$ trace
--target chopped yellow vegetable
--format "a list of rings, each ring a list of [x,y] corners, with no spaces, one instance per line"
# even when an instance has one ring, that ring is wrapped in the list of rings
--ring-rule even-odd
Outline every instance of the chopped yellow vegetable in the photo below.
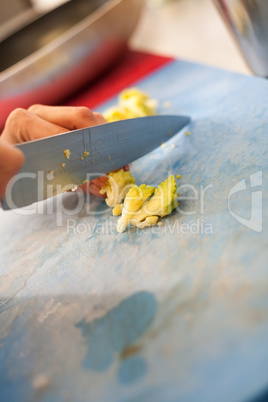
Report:
[[[104,112],[104,116],[108,122],[111,122],[125,119],[155,115],[156,113],[157,101],[149,97],[148,95],[136,88],[129,88],[124,90],[119,94],[118,101],[118,105],[111,108]]]
[[[151,197],[155,190],[155,188],[145,184],[138,186],[134,185],[128,192],[125,199],[123,206],[122,215],[118,222],[117,228],[118,232],[122,232],[128,224],[133,216],[142,206],[147,199]]]
[[[135,179],[129,171],[125,171],[122,169],[116,172],[112,172],[108,174],[108,180],[106,184],[100,189],[100,194],[106,194],[107,197],[105,201],[109,207],[113,207],[117,204],[120,204],[126,195],[129,190],[135,183]]]
[[[147,227],[157,224],[162,227],[162,222],[158,222],[159,217],[165,216],[171,213],[177,205],[177,194],[176,192],[177,188],[174,176],[172,175],[155,189],[154,187],[144,184],[140,185],[139,187],[135,185],[135,179],[129,172],[121,171],[108,173],[108,182],[101,188],[100,193],[107,196],[106,201],[107,205],[113,207],[113,215],[118,216],[122,214],[118,221],[117,230],[121,233],[129,223],[141,229]],[[156,100],[152,99],[145,93],[136,88],[128,88],[120,93],[118,99],[118,104],[104,112],[104,116],[108,122],[110,122],[132,118],[155,115],[157,106]],[[171,103],[167,100],[164,107],[170,107]],[[163,143],[160,147],[164,148],[167,144]],[[174,143],[171,148],[175,148]],[[109,154],[108,159],[112,159]],[[177,178],[181,178],[178,174]],[[120,204],[125,199],[124,203]]]
[[[182,176],[178,174],[176,177],[178,179],[182,178],[180,177]]]
[[[158,216],[150,216],[145,219],[145,220],[141,222],[138,222],[134,225],[136,226],[140,229],[141,229],[152,226],[156,224],[159,218]]]
[[[116,106],[109,108],[104,114],[105,119],[109,122],[113,122],[115,121],[127,119],[126,112],[123,110],[119,109],[119,106]]]
[[[63,150],[64,157],[68,159],[70,158],[71,153],[69,149],[64,149],[66,150]]]
[[[186,136],[190,136],[192,134],[188,131],[186,131],[185,134]]]
[[[90,152],[84,151],[83,156],[83,157],[87,158],[85,157],[88,157],[89,153]]]
[[[113,209],[112,212],[114,216],[118,216],[122,214],[123,204],[116,204]]]
[[[177,202],[177,194],[176,192],[177,188],[175,179],[174,175],[172,175],[157,187],[153,196],[150,200],[145,202],[141,209],[130,220],[131,224],[137,226],[137,223],[144,221],[147,217],[154,216],[158,216],[162,217],[168,215],[173,211],[176,206]]]

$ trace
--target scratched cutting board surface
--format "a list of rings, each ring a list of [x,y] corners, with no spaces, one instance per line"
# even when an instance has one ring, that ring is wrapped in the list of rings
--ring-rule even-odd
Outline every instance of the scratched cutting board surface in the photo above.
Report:
[[[75,194],[66,195],[64,201],[65,215],[59,209],[56,214],[57,198],[43,203],[45,214],[22,215],[17,212],[0,212],[0,401],[179,401],[248,401],[264,392],[268,386],[268,290],[267,205],[268,81],[181,61],[174,61],[135,84],[159,101],[159,113],[187,114],[193,118],[190,126],[160,148],[132,164],[131,170],[138,183],[158,184],[171,173],[180,174],[180,194],[187,198],[180,201],[180,209],[162,221],[164,226],[139,230],[132,228],[119,236],[116,231],[116,219],[100,200],[93,200],[88,208],[78,213],[70,212],[76,201]],[[115,98],[100,107],[100,112],[117,102]]]

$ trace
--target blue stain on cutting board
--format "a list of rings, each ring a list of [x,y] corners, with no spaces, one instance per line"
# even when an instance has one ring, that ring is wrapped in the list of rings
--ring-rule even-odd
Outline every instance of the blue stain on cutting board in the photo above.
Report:
[[[124,352],[125,349],[130,346],[143,334],[147,331],[155,316],[157,305],[156,298],[152,293],[145,291],[141,291],[125,299],[118,305],[112,309],[103,317],[92,322],[88,322],[84,319],[76,325],[82,332],[87,344],[87,353],[84,359],[83,365],[85,369],[101,371],[105,370],[112,364],[115,357]],[[136,380],[146,372],[146,363],[140,358],[127,357],[123,362],[119,371],[119,380],[122,382],[131,382]]]
[[[118,374],[118,378],[121,383],[126,384],[134,382],[139,380],[145,374],[147,369],[145,360],[139,356],[133,356],[135,357],[128,358],[123,361],[120,367]]]

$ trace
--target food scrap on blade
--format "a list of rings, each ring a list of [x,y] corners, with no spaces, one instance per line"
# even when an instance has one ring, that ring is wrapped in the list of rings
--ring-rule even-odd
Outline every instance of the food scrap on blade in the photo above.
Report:
[[[63,150],[64,157],[68,159],[70,159],[70,157],[71,153],[69,149],[64,149],[66,150]]]

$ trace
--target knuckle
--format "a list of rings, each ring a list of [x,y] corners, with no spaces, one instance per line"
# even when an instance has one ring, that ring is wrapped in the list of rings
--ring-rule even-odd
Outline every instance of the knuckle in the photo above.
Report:
[[[38,111],[41,105],[39,104],[34,104],[32,105],[28,108],[28,111],[33,113],[37,111],[37,109]]]
[[[86,120],[90,119],[91,120],[95,117],[91,110],[88,108],[83,106],[81,107],[77,107],[74,112],[75,116],[78,120]]]
[[[105,118],[104,117],[101,113],[97,112],[94,112],[95,117],[100,121],[102,122],[106,122]]]
[[[26,110],[22,108],[17,108],[12,111],[9,115],[6,121],[3,133],[8,140],[9,141],[13,143],[22,142],[22,133],[24,129],[24,128],[28,126],[28,122],[29,112]]]
[[[11,120],[16,119],[16,118],[24,116],[24,115],[28,113],[27,112],[25,109],[21,108],[17,108],[15,109],[10,113],[9,118]]]
[[[16,126],[20,123],[22,119],[25,120],[26,115],[27,117],[27,112],[25,109],[21,108],[16,108],[18,109],[14,109],[9,115],[7,119],[6,124],[8,127],[12,127]]]
[[[55,130],[53,130],[53,135],[56,135],[61,134],[67,132],[68,132],[68,130],[60,127],[59,126],[55,126]]]

